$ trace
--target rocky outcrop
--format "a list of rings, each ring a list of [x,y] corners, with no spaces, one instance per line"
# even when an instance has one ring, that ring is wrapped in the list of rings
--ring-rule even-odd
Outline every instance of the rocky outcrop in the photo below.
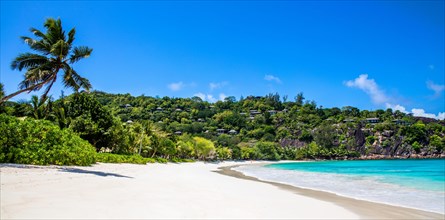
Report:
[[[376,139],[372,146],[367,147],[367,153],[362,154],[361,159],[373,159],[396,158],[445,158],[445,152],[443,153],[437,152],[435,148],[429,147],[427,146],[421,149],[419,153],[414,150],[412,146],[404,142],[404,136],[397,136],[397,131],[390,130],[386,130],[381,132],[376,132],[372,134]]]
[[[428,159],[441,158],[445,158],[445,154],[438,154],[428,155],[412,154],[408,156],[389,156],[378,154],[370,154],[368,155],[363,155],[355,159],[365,160],[369,160],[388,159],[410,159],[408,158],[415,159]]]
[[[354,133],[355,142],[356,146],[360,146],[360,147],[364,146],[365,142],[365,135],[363,131],[362,130],[362,125],[359,123],[357,128]]]

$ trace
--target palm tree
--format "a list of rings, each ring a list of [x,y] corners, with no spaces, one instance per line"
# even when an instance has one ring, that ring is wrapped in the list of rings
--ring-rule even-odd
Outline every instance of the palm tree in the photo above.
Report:
[[[51,95],[50,97],[44,97],[40,98],[34,95],[31,98],[30,105],[31,103],[32,109],[30,115],[36,119],[44,119],[48,117],[51,111],[52,107]]]
[[[75,38],[75,28],[71,29],[66,36],[63,30],[61,20],[49,18],[45,21],[44,26],[46,29],[46,34],[34,28],[29,29],[36,37],[36,39],[22,36],[21,38],[30,48],[39,53],[21,53],[12,61],[11,68],[19,71],[26,69],[24,76],[24,80],[19,84],[19,91],[13,93],[0,98],[0,104],[15,96],[24,92],[38,91],[45,86],[46,87],[41,99],[45,99],[52,86],[56,82],[59,71],[63,71],[62,81],[65,87],[74,89],[77,93],[81,87],[88,92],[91,87],[89,80],[80,76],[70,65],[91,55],[92,49],[85,46],[73,47],[72,44]]]

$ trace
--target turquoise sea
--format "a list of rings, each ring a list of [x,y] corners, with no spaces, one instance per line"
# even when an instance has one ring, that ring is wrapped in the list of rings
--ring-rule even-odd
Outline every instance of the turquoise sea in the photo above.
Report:
[[[306,188],[330,192],[347,197],[413,208],[445,214],[445,159],[411,159],[407,160],[371,160],[349,161],[328,161],[276,163],[260,166],[242,166],[235,169],[248,175],[256,177],[260,179],[288,184],[303,188]]]

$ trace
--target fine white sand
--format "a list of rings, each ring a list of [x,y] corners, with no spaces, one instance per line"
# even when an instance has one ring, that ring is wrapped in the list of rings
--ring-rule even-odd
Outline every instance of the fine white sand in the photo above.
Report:
[[[224,219],[265,219],[356,219],[360,216],[351,211],[333,203],[298,194],[267,183],[237,178],[213,172],[222,166],[238,165],[243,164],[234,162],[214,163],[198,163],[133,165],[127,164],[98,164],[88,167],[28,166],[4,164],[0,165],[1,171],[1,219],[91,219],[95,218],[108,219],[154,219],[167,218],[182,219],[186,218],[193,219],[213,218]]]

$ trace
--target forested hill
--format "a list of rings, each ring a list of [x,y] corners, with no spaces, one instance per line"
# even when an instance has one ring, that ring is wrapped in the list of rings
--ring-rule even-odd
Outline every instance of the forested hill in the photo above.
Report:
[[[82,138],[89,141],[99,151],[128,154],[139,153],[145,157],[210,159],[266,159],[270,160],[287,159],[336,159],[359,158],[393,158],[444,157],[445,141],[445,122],[432,119],[415,117],[392,109],[370,111],[348,106],[340,108],[324,108],[313,101],[306,101],[302,93],[291,99],[286,96],[282,97],[278,94],[269,94],[265,96],[247,96],[238,100],[234,97],[228,97],[223,101],[211,103],[202,100],[198,97],[187,98],[155,97],[142,96],[134,97],[128,94],[111,94],[97,91],[90,94],[85,93],[73,95],[41,105],[47,108],[45,115],[38,115],[37,108],[31,103],[8,103],[9,114],[20,116],[42,117],[53,122],[63,128],[71,128]]]

